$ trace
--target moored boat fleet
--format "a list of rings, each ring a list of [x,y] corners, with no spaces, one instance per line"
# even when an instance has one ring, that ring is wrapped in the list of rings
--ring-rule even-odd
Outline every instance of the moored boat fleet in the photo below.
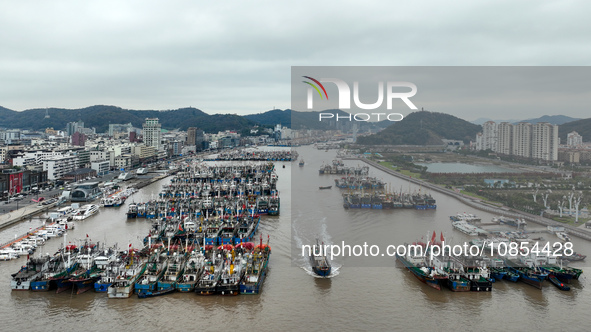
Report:
[[[134,294],[141,298],[158,296],[174,292],[193,292],[199,295],[222,295],[259,294],[266,276],[271,250],[268,238],[265,244],[261,235],[258,240],[254,237],[261,219],[260,214],[269,214],[270,205],[262,212],[261,198],[271,194],[269,201],[276,197],[277,215],[279,211],[279,199],[275,184],[277,178],[272,164],[233,168],[199,166],[186,168],[177,175],[153,203],[155,208],[153,226],[144,240],[144,246],[140,249],[119,250],[116,246],[108,247],[87,241],[78,245],[65,244],[53,255],[43,255],[30,258],[25,266],[12,276],[12,290],[50,291],[54,289],[59,293],[69,290],[73,293],[80,294],[92,289],[96,292],[107,293],[108,298],[126,298]],[[229,189],[234,184],[262,183],[266,181],[271,184],[257,191],[250,186],[244,186],[244,197],[239,190]],[[219,188],[215,198],[212,190],[204,190],[207,185],[222,184],[226,182],[229,188]],[[88,211],[90,207],[83,206],[78,211]],[[203,201],[212,201],[211,205],[204,206]],[[216,204],[216,198],[227,204]]]
[[[454,255],[442,247],[444,241],[443,234],[440,241],[436,241],[436,233],[434,232],[430,242],[430,246],[422,242],[415,242],[412,246],[408,246],[409,250],[403,254],[396,254],[396,259],[420,281],[437,290],[447,288],[455,292],[473,291],[478,292],[487,292],[492,291],[494,283],[503,280],[509,282],[522,282],[539,289],[543,289],[543,283],[547,280],[561,290],[567,291],[571,288],[566,285],[579,279],[583,271],[577,268],[567,266],[550,252],[545,254],[532,253],[525,255],[489,257],[485,255]],[[437,251],[442,250],[442,255],[429,255],[433,247],[439,247]]]

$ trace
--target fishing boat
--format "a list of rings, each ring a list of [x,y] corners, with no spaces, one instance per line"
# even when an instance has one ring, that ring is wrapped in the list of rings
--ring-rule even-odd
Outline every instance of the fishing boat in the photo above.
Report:
[[[443,283],[447,283],[448,275],[446,274],[439,273],[433,268],[424,266],[424,257],[419,256],[415,256],[408,252],[406,256],[407,257],[396,254],[396,258],[418,279],[429,286],[438,290],[441,290],[441,286]]]
[[[195,286],[195,290],[196,294],[201,295],[211,295],[215,294],[216,287],[220,279],[222,270],[224,266],[224,260],[221,259],[221,254],[217,258],[215,257],[216,253],[212,251],[211,255],[211,259],[207,260],[204,265],[204,270],[199,281]]]
[[[507,259],[506,258],[505,263],[509,271],[519,275],[519,280],[523,282],[539,289],[542,289],[542,284],[548,275],[549,274],[540,272],[533,268],[528,267],[511,260]]]
[[[444,271],[448,273],[448,277],[446,285],[451,290],[455,292],[466,292],[471,290],[471,284],[470,280],[466,278],[461,274],[459,270],[455,269],[444,269]]]
[[[269,205],[268,215],[271,216],[278,216],[280,213],[280,200],[279,196],[274,196],[270,198]]]
[[[585,260],[586,256],[586,255],[581,254],[574,252],[573,251],[572,255],[566,256],[563,255],[564,258],[563,259],[567,261],[581,261]]]
[[[137,281],[143,274],[147,268],[147,264],[141,261],[136,255],[134,251],[130,251],[123,261],[121,267],[117,276],[113,282],[107,289],[108,298],[129,298],[134,291],[134,288]]]
[[[225,222],[221,228],[220,237],[219,235],[220,240],[219,244],[233,244],[238,234],[238,229],[237,225],[230,222]]]
[[[157,283],[157,290],[162,291],[171,288],[175,289],[178,282],[182,280],[182,276],[184,272],[187,261],[184,254],[174,253],[168,258],[167,269],[163,276]]]
[[[300,166],[298,167],[303,167],[305,164],[304,160],[305,159],[301,158],[298,165]]]
[[[539,267],[541,271],[545,272],[553,276],[563,282],[569,283],[573,280],[578,280],[583,271],[580,269],[569,267],[564,266],[562,267],[554,265],[543,265]]]
[[[128,208],[127,217],[128,219],[137,218],[138,216],[138,205],[133,203],[131,204],[130,204]]]
[[[203,272],[204,268],[205,259],[204,255],[200,252],[193,251],[189,257],[180,281],[176,285],[176,289],[180,292],[190,292],[194,291],[195,286],[200,277]]]
[[[142,290],[156,291],[158,283],[165,273],[167,269],[168,263],[167,257],[165,252],[160,253],[156,249],[150,256],[149,260],[146,264],[146,268],[145,272],[139,277],[135,283],[134,289],[138,292]]]
[[[507,275],[507,271],[505,268],[499,267],[491,267],[490,271],[491,275],[491,277],[495,279],[495,281],[504,279]]]
[[[100,256],[95,258],[95,263],[100,270],[99,274],[99,278],[94,284],[94,288],[95,292],[107,293],[108,287],[112,285],[118,275],[121,264],[115,259],[111,260],[108,256]]]
[[[465,278],[470,279],[470,291],[479,292],[484,292],[492,291],[492,282],[490,277],[490,273],[488,268],[479,266],[469,266],[471,267],[466,267],[463,274]]]
[[[172,293],[176,290],[174,286],[169,286],[168,288],[160,289],[161,290],[152,291],[144,289],[139,290],[137,294],[139,298],[143,298],[154,297]]]
[[[226,260],[227,260],[221,273],[220,280],[216,286],[216,293],[223,295],[240,295],[240,283],[244,275],[245,271],[245,266],[247,262],[242,256],[242,254],[235,255],[235,251],[233,250],[227,253]]]
[[[45,271],[49,268],[50,258],[49,256],[43,256],[38,258],[32,258],[27,261],[26,265],[21,268],[18,272],[12,275],[11,286],[11,290],[29,290],[31,287],[31,282],[40,276]]]
[[[313,272],[319,276],[324,277],[328,277],[331,272],[331,266],[330,262],[323,249],[324,245],[323,243],[321,248],[318,238],[316,241],[317,245],[311,247],[313,247],[309,257],[310,262]]]
[[[261,290],[267,272],[271,249],[267,240],[267,244],[262,244],[262,238],[261,240],[261,244],[255,247],[253,251],[246,256],[247,263],[246,265],[244,277],[240,284],[240,294],[259,294]]]
[[[30,289],[33,291],[48,291],[57,287],[53,278],[62,274],[69,273],[66,269],[71,268],[70,259],[70,252],[62,249],[50,258],[47,269],[43,270],[41,274],[33,278],[31,281]]]
[[[562,282],[555,276],[553,274],[549,274],[548,277],[549,281],[554,285],[561,290],[566,291],[570,291],[570,287],[566,285]]]
[[[76,259],[78,252],[78,248],[74,245],[69,245],[65,247],[66,252],[64,253],[67,258],[65,259],[64,264],[59,271],[50,277],[49,278],[50,282],[57,287],[56,293],[60,293],[71,288],[72,284],[69,280],[72,273],[78,269],[78,263]],[[74,260],[74,262],[71,261]]]
[[[260,221],[260,216],[255,217],[253,216],[244,216],[239,219],[239,223],[237,227],[237,231],[233,240],[234,245],[239,243],[248,242],[252,240],[254,235],[258,228]]]
[[[77,294],[81,294],[93,288],[95,283],[100,277],[100,270],[95,264],[94,260],[98,255],[95,244],[88,244],[83,247],[81,251],[87,251],[86,253],[82,252],[77,256],[77,261],[79,265],[79,268],[71,274],[69,281],[72,285],[73,289]]]

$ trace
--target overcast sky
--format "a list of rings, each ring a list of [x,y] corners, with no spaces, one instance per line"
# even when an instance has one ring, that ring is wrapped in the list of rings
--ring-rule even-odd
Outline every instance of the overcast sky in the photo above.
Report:
[[[589,40],[591,4],[581,1],[408,1],[396,3],[388,1],[300,1],[288,3],[281,1],[144,1],[0,1],[0,105],[15,110],[50,107],[80,108],[97,104],[114,105],[130,109],[171,109],[192,106],[209,113],[258,113],[274,108],[290,108],[291,66],[586,66],[591,60],[591,44]],[[489,110],[456,110],[454,115],[470,120],[482,117],[499,119],[530,118],[544,115],[534,108],[523,108],[518,115],[514,109],[499,109],[492,117]],[[575,117],[588,117],[587,109],[568,107],[554,112]],[[444,111],[444,107],[428,104],[431,111]],[[587,90],[579,92],[584,96],[591,95]]]

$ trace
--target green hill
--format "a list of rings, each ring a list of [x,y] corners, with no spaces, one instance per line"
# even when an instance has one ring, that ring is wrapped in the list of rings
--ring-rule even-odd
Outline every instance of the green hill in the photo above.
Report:
[[[435,145],[442,144],[441,139],[445,139],[462,140],[467,143],[475,138],[476,134],[482,130],[482,127],[451,115],[442,113],[424,111],[420,111],[409,114],[401,121],[393,124],[376,134],[357,138],[357,143],[368,145]]]
[[[0,127],[40,130],[50,127],[57,129],[65,129],[67,122],[82,120],[87,128],[95,127],[98,133],[107,131],[110,123],[131,123],[136,127],[141,128],[146,118],[158,117],[163,129],[178,129],[185,130],[189,127],[198,127],[207,132],[217,132],[223,130],[243,130],[256,125],[256,123],[238,115],[226,114],[209,115],[196,108],[184,108],[166,111],[148,110],[127,110],[116,106],[97,105],[79,109],[48,108],[50,118],[45,120],[45,109],[34,109],[18,112],[0,107]]]

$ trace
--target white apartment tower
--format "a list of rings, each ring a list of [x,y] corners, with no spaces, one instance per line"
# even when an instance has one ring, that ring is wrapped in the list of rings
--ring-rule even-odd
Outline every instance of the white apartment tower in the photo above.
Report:
[[[497,149],[495,152],[507,155],[510,155],[512,152],[512,147],[513,125],[507,122],[503,122],[498,125],[497,130],[498,135],[497,142]]]
[[[489,150],[496,151],[497,147],[498,131],[498,127],[496,123],[492,121],[487,121],[482,125],[483,127],[482,137],[481,150]]]
[[[149,146],[155,147],[156,150],[160,150],[161,144],[161,124],[158,123],[159,119],[157,118],[146,118],[145,122],[143,125],[143,140],[146,145]]]
[[[520,123],[513,125],[512,154],[518,156],[526,158],[531,158],[531,150],[532,128],[532,124],[525,122],[520,122]]]
[[[547,123],[539,123],[532,125],[531,150],[532,148],[531,157],[533,158],[551,161],[558,160],[558,126]]]

